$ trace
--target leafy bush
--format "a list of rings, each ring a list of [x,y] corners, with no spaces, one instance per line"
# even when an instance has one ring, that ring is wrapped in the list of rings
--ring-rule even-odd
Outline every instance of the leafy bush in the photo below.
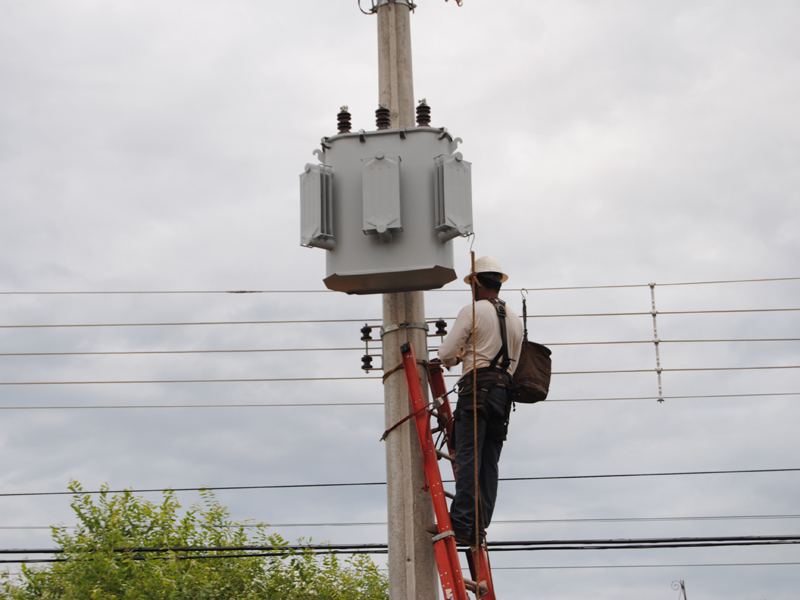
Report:
[[[228,600],[232,599],[339,600],[354,598],[369,600],[388,600],[388,582],[368,557],[359,555],[341,562],[335,554],[318,558],[309,551],[295,551],[278,535],[268,535],[263,525],[247,528],[231,521],[227,509],[219,504],[211,491],[201,491],[202,505],[194,505],[182,516],[174,492],[164,491],[162,502],[158,505],[128,493],[110,494],[105,487],[96,504],[77,482],[72,482],[69,489],[75,493],[71,505],[78,518],[78,527],[71,533],[64,527],[52,527],[52,536],[66,560],[38,567],[23,565],[18,575],[5,571],[0,577],[0,598],[7,600],[57,599],[62,600]],[[180,557],[198,553],[174,552],[141,552],[137,548],[244,546],[265,545],[284,552],[283,556],[224,558],[226,552],[212,551],[200,553],[211,558],[187,560]],[[115,548],[131,548],[128,552],[114,552]]]

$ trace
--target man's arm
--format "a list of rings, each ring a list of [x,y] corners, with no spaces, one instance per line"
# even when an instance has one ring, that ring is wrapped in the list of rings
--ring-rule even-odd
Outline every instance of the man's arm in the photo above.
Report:
[[[471,332],[471,307],[467,306],[461,310],[451,331],[446,337],[439,349],[438,354],[444,366],[449,368],[457,364],[461,353]]]

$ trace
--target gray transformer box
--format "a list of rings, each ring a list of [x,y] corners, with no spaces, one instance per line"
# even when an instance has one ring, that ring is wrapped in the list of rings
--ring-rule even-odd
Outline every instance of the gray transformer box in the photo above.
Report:
[[[471,166],[456,150],[459,139],[454,140],[444,128],[416,127],[341,134],[322,140],[322,151],[315,151],[322,164],[308,164],[300,177],[301,199],[301,245],[326,249],[327,274],[324,283],[329,289],[355,295],[436,289],[455,279],[452,238],[472,234]]]

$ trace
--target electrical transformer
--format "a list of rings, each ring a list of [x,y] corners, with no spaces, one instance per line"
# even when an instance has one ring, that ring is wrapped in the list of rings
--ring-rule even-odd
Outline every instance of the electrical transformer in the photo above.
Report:
[[[373,294],[436,289],[455,279],[452,239],[472,234],[471,166],[456,149],[460,138],[453,139],[446,129],[426,126],[349,132],[349,112],[340,114],[340,134],[322,139],[322,150],[315,150],[321,164],[307,164],[300,178],[301,202],[301,245],[325,249],[327,255],[325,284],[329,289],[354,294]]]

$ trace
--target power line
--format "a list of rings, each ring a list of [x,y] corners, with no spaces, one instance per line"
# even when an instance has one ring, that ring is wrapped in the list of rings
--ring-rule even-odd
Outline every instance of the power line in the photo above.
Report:
[[[100,323],[78,324],[44,324],[22,325],[0,325],[0,329],[52,328],[73,328],[96,327],[134,327],[177,326],[201,326],[224,325],[293,324],[351,323],[372,322],[382,322],[380,318],[364,319],[319,319],[297,320],[267,320],[245,321],[217,321],[195,322],[159,322],[137,323]]]
[[[209,409],[247,408],[304,407],[376,406],[383,406],[384,402],[363,402],[341,403],[325,402],[327,403],[285,403],[263,404],[191,404],[169,405],[96,405],[74,406],[0,406],[0,410],[20,410],[24,411],[39,410],[96,410],[119,409]],[[727,394],[663,396],[663,400],[722,398],[800,396],[800,392],[780,392],[778,393]],[[624,401],[635,401],[658,400],[658,396],[650,396],[646,397],[616,397],[594,398],[549,398],[546,403],[569,402]]]
[[[47,496],[70,495],[76,496],[81,495],[113,494],[126,493],[162,493],[166,491],[177,492],[220,491],[274,489],[330,488],[335,487],[381,486],[387,483],[383,482],[364,482],[261,485],[239,486],[211,486],[176,488],[121,489],[113,490],[38,492],[24,492],[0,493],[0,497]],[[739,474],[755,474],[797,472],[800,468],[779,468],[775,469],[757,469],[689,471],[645,473],[610,474],[514,477],[499,478],[499,481],[519,482],[526,481],[568,480],[677,476]],[[446,483],[453,483],[453,480],[442,480]]]
[[[201,350],[151,350],[129,351],[95,351],[73,352],[32,352],[0,353],[0,357],[47,356],[79,356],[110,355],[158,355],[248,353],[310,352],[345,351],[363,351],[365,347],[333,347],[331,348],[292,348],[270,349],[223,349]],[[729,343],[752,342],[793,342],[800,341],[800,338],[743,338],[739,339],[689,339],[671,340],[659,339],[659,343]],[[547,346],[619,345],[624,344],[653,344],[653,340],[618,340],[614,341],[558,342],[542,342]],[[434,352],[438,349],[431,346],[430,351]]]
[[[188,408],[194,409],[209,408],[219,409],[232,408],[263,408],[286,407],[336,407],[359,406],[383,406],[384,402],[368,402],[334,403],[287,403],[265,404],[211,404],[189,405],[109,405],[87,406],[16,406],[0,407],[0,410],[87,410],[120,409],[164,409],[177,408],[181,409]]]
[[[800,544],[800,535],[779,535],[775,536],[740,536],[672,538],[612,539],[505,541],[487,541],[488,548],[495,552],[544,551],[560,550],[689,548],[777,545]],[[316,554],[382,554],[387,552],[387,544],[377,543],[373,544],[310,544],[281,546],[265,545],[219,546],[149,547],[113,548],[112,552],[122,554],[125,560],[142,560],[141,554],[158,554],[184,552],[249,552],[237,555],[222,554],[198,556],[192,558],[231,558],[285,556],[298,551],[304,551]],[[28,549],[0,549],[0,554],[62,554],[66,551],[61,548],[32,548]],[[31,562],[30,558],[14,560],[4,560],[0,562]],[[59,562],[58,558],[48,560],[54,562]],[[48,562],[47,558],[38,562]]]
[[[788,566],[800,565],[800,562],[771,562],[767,563],[706,563],[684,564],[651,564],[595,565],[555,566],[534,566],[512,567],[493,567],[492,570],[548,570],[603,569],[644,568],[675,568],[698,567],[732,567],[755,566]]]
[[[0,295],[134,295],[205,294],[283,294],[336,293],[329,290],[317,290],[195,290],[173,291],[52,291],[26,292],[0,292]],[[607,285],[589,286],[508,288],[504,291],[524,291],[528,292],[541,291],[553,291],[630,288],[649,287],[649,284],[623,284],[619,285]],[[800,280],[800,277],[787,277],[783,278],[772,278],[686,282],[656,284],[660,287],[673,286],[771,282]],[[445,289],[430,290],[429,292],[440,293],[456,292],[461,293],[469,292],[469,288]]]
[[[792,515],[735,515],[667,517],[634,517],[600,518],[546,519],[492,519],[493,524],[543,524],[608,523],[673,522],[718,521],[753,520],[775,520],[800,519],[800,514]],[[239,523],[225,527],[237,529],[242,528],[262,528],[327,527],[352,527],[385,526],[387,521],[378,522],[335,522],[289,523]],[[0,526],[0,530],[51,530],[53,526]],[[66,529],[76,529],[76,526],[67,526]]]
[[[191,383],[242,383],[265,382],[330,381],[355,380],[372,380],[383,379],[379,376],[352,376],[348,377],[307,377],[285,378],[245,378],[223,379],[189,379],[167,380],[102,380],[74,381],[34,381],[0,382],[0,386],[68,385],[113,385]],[[765,370],[788,369],[799,369],[800,365],[779,365],[775,366],[714,367],[682,368],[661,368],[660,372],[688,372],[721,371]],[[575,375],[619,374],[651,373],[659,371],[655,368],[647,369],[629,369],[578,371],[553,371],[552,376]],[[445,378],[461,378],[458,374],[444,375]]]
[[[307,381],[331,381],[354,380],[378,380],[383,379],[379,376],[360,376],[358,377],[308,377],[286,378],[249,378],[227,379],[196,379],[174,380],[119,380],[97,381],[56,381],[34,382],[0,382],[1,386],[22,385],[28,386],[33,385],[83,385],[106,384],[156,384],[179,383],[238,383],[261,382],[284,382]]]
[[[15,356],[79,356],[102,355],[153,355],[186,354],[239,353],[259,353],[282,352],[315,352],[338,351],[363,351],[365,347],[341,347],[337,348],[294,348],[272,349],[236,349],[194,350],[164,350],[158,351],[154,350],[142,351],[99,351],[77,352],[39,352],[17,353],[0,353],[0,356],[10,357]]]
[[[0,325],[0,329],[62,328],[122,327],[194,326],[241,325],[307,324],[339,323],[382,322],[379,318],[361,318],[357,319],[332,319],[276,320],[232,321],[178,322],[117,323],[50,324],[4,325]],[[762,309],[730,309],[683,311],[658,311],[657,315],[733,314],[740,313],[790,312],[800,311],[800,308],[766,308]],[[652,312],[612,312],[608,313],[579,313],[557,314],[529,314],[527,318],[568,318],[601,317],[636,316],[652,316]],[[456,317],[442,317],[453,321]]]

